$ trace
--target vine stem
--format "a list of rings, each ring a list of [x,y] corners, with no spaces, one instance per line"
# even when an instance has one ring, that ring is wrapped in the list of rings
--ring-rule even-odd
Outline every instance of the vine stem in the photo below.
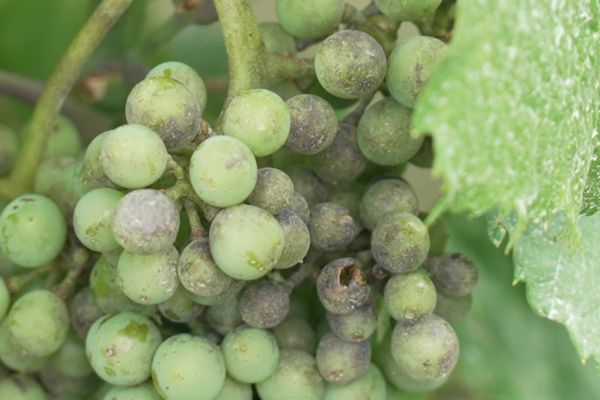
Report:
[[[20,155],[8,180],[0,181],[0,194],[17,195],[31,190],[37,168],[42,159],[47,138],[52,129],[54,122],[68,95],[79,76],[84,65],[113,25],[134,0],[103,0],[71,43],[59,63],[50,77],[33,113],[32,119]]]

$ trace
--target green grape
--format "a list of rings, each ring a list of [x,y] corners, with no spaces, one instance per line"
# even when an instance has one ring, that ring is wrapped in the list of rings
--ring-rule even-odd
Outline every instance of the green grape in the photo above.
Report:
[[[19,148],[19,142],[17,136],[13,130],[4,125],[0,124],[0,176],[5,175],[10,172],[18,154]]]
[[[129,387],[122,387],[114,386],[99,400],[161,400],[161,398],[155,390],[151,383],[144,383],[137,386]]]
[[[462,322],[465,316],[471,308],[472,302],[472,294],[462,297],[449,297],[438,291],[437,296],[437,302],[434,311],[434,313],[448,321],[451,325],[455,326]]]
[[[380,11],[385,15],[397,21],[410,21],[417,22],[433,15],[435,11],[439,6],[443,0],[410,0],[406,1],[388,0],[375,0],[375,3]]]
[[[333,142],[328,148],[312,157],[311,164],[314,171],[319,178],[328,183],[336,183],[352,181],[359,177],[364,171],[367,165],[367,161],[358,146],[356,135],[356,128],[351,125],[345,123],[341,123]]]
[[[39,194],[44,195],[56,203],[66,216],[71,216],[76,205],[84,193],[84,189],[81,185],[78,179],[82,166],[81,161],[72,158],[60,157],[57,157],[44,160],[36,171],[34,185],[34,191]]]
[[[434,158],[432,137],[428,135],[423,137],[423,142],[418,152],[409,160],[411,164],[415,166],[420,168],[429,169],[432,167]]]
[[[415,214],[418,212],[418,201],[415,193],[411,186],[402,179],[382,179],[372,184],[365,192],[361,200],[360,207],[360,216],[363,223],[367,229],[372,230],[384,217],[387,213],[405,212]]]
[[[413,137],[411,133],[411,110],[398,103],[392,98],[385,98],[369,106],[362,117],[358,126],[357,135],[358,146],[367,159],[376,164],[388,166],[398,165],[406,162],[418,152],[423,142],[423,136]]]
[[[202,0],[198,1],[182,0],[172,0],[176,8],[176,11],[185,13],[185,16],[190,18],[193,23],[200,25],[208,25],[218,20],[218,15],[215,7],[214,0]]]
[[[280,284],[272,281],[264,280],[253,284],[246,288],[239,301],[239,310],[243,321],[252,327],[261,328],[272,328],[280,324],[288,315],[290,302],[289,292],[287,288]]]
[[[72,378],[80,378],[88,375],[93,371],[86,356],[85,345],[73,332],[69,332],[66,337],[64,342],[57,352],[52,355],[50,361],[53,367],[57,369],[60,373]]]
[[[113,314],[125,311],[133,311],[150,316],[155,313],[156,307],[136,303],[127,297],[119,287],[117,272],[117,268],[112,266],[107,262],[106,257],[102,256],[97,260],[91,272],[89,286],[96,304],[98,308],[107,314]],[[81,328],[89,330],[87,326],[90,322],[87,315],[81,315],[85,325]],[[87,312],[86,310],[92,307],[86,299],[86,306],[82,309],[82,313]]]
[[[284,209],[277,217],[277,219],[283,229],[284,239],[284,246],[283,251],[275,267],[277,269],[285,269],[290,268],[302,261],[308,252],[311,242],[309,229],[299,216],[289,209]]]
[[[369,35],[363,32],[352,30],[343,30],[333,34],[323,41],[318,47],[314,62],[316,76],[322,86],[329,92],[338,97],[348,99],[357,99],[369,95],[379,88],[384,79],[387,66],[386,54],[380,44]]]
[[[170,248],[176,239],[180,223],[179,213],[174,203],[164,194],[157,190],[149,189],[131,191],[121,199],[117,206],[113,219],[113,233],[117,241],[125,250],[133,253],[148,254],[155,253]]]
[[[233,137],[223,136],[213,136],[200,144],[191,157],[189,174],[191,183],[196,194],[204,201],[213,206],[220,207],[227,207],[241,203],[248,197],[255,187],[257,178],[257,166],[255,158],[249,148],[241,141]]]
[[[48,361],[47,357],[39,357],[31,355],[20,347],[16,342],[10,333],[8,324],[5,320],[0,326],[0,359],[2,364],[13,370],[21,372],[32,372],[41,369]]]
[[[309,354],[299,350],[283,349],[280,352],[280,357],[278,365],[275,371],[270,377],[263,381],[256,384],[256,388],[261,400],[281,400],[283,394],[286,400],[320,400],[324,390],[324,383],[317,369],[314,357]]]
[[[371,302],[367,302],[347,314],[338,314],[327,312],[327,320],[333,332],[339,337],[344,340],[352,342],[360,342],[368,339],[373,333],[377,327],[377,311]]]
[[[196,303],[191,300],[183,288],[179,287],[170,298],[158,305],[158,308],[161,314],[170,321],[178,323],[184,323],[195,319],[203,312],[203,306]]]
[[[40,384],[33,378],[27,375],[14,375],[0,380],[0,398],[8,400],[46,400],[46,396]]]
[[[69,305],[69,312],[72,328],[81,340],[84,340],[89,330],[94,321],[104,315],[104,312],[97,306],[92,292],[89,286],[86,286],[76,293]]]
[[[310,212],[309,205],[305,198],[297,192],[294,192],[294,195],[292,197],[289,208],[292,212],[293,211],[307,226],[310,220]]]
[[[311,219],[308,226],[312,245],[319,250],[330,251],[336,251],[344,249],[356,237],[359,232],[360,228],[348,210],[343,206],[333,203],[319,203],[311,208]]]
[[[331,145],[335,137],[338,126],[337,118],[334,109],[324,100],[317,96],[309,94],[301,94],[288,99],[286,103],[289,109],[291,117],[291,123],[290,132],[285,145],[291,152],[302,154],[315,154],[320,152]]]
[[[258,170],[256,185],[253,191],[247,199],[247,203],[261,208],[275,215],[279,214],[283,209],[288,207],[291,203],[291,199],[294,193],[294,186],[292,181],[286,173],[276,168],[266,167]]]
[[[268,378],[275,370],[279,361],[279,349],[276,341],[273,335],[269,332],[265,330],[251,327],[242,326],[229,332],[225,337],[221,345],[226,368],[228,375],[241,382],[246,383],[256,383]]]
[[[265,89],[253,89],[231,98],[222,116],[222,127],[224,134],[235,137],[246,144],[256,156],[265,156],[273,153],[283,146],[287,139],[290,128],[290,114],[284,101],[274,93]]]
[[[270,85],[267,89],[273,92],[283,99],[283,100],[287,100],[294,96],[301,94],[302,92],[293,82],[287,81],[281,81]]]
[[[210,251],[208,238],[200,238],[189,243],[182,251],[178,263],[178,273],[179,279],[185,289],[194,294],[200,296],[215,296],[226,290],[233,283],[233,278],[227,275],[219,269],[213,260]]]
[[[226,375],[223,357],[218,347],[207,339],[196,337],[186,334],[180,334],[171,337],[163,342],[156,351],[152,364],[152,375],[154,384],[157,391],[165,400],[211,400],[219,394],[223,387]]]
[[[235,296],[229,300],[223,303],[214,305],[207,308],[205,315],[205,320],[209,327],[221,335],[225,335],[232,330],[243,323],[242,318],[239,311],[238,300]]]
[[[447,253],[437,257],[432,257],[427,260],[426,267],[438,291],[450,297],[463,297],[469,295],[473,290],[478,280],[478,271],[471,259],[459,253]]]
[[[112,187],[117,186],[108,177],[105,172],[101,162],[101,154],[104,141],[113,130],[109,130],[97,135],[89,144],[85,152],[81,169],[79,173],[78,179],[82,187],[83,193],[99,187]]]
[[[11,302],[10,293],[6,285],[4,278],[0,277],[0,321],[3,321],[2,320],[8,311]]]
[[[59,254],[66,240],[66,224],[64,216],[56,204],[46,197],[35,194],[26,194],[15,199],[6,206],[0,215],[0,251],[10,260],[20,266],[30,268],[38,267],[49,262]]]
[[[150,377],[152,358],[161,342],[161,335],[159,330],[151,320],[144,316],[133,312],[123,312],[115,315],[102,317],[93,324],[86,339],[86,352],[91,365],[97,375],[105,381],[114,385],[123,386],[135,385],[143,382]]]
[[[142,125],[130,124],[119,127],[113,130],[103,139],[100,160],[105,173],[114,184],[130,189],[142,188],[150,185],[157,181],[165,172],[169,158],[166,147],[158,135],[150,129]]]
[[[55,122],[54,127],[49,134],[47,140],[45,154],[45,158],[60,157],[79,157],[82,151],[82,146],[78,131],[74,124],[67,118],[59,114]]]
[[[314,354],[316,347],[316,333],[312,327],[306,319],[294,317],[291,317],[291,310],[286,319],[272,330],[274,336],[280,349],[293,349],[305,351],[310,354]]]
[[[27,293],[15,301],[6,319],[11,336],[18,345],[30,355],[40,357],[49,355],[57,350],[64,343],[69,325],[69,316],[65,302],[50,290],[35,290]]]
[[[344,10],[345,2],[341,0],[305,0],[301,1],[289,0],[276,0],[276,11],[278,19],[283,28],[293,36],[304,39],[317,39],[325,36],[334,31],[341,22]]]
[[[176,77],[171,78],[164,76],[149,77],[143,80],[134,87],[127,98],[125,111],[127,122],[131,124],[137,124],[146,126],[158,134],[168,149],[175,149],[189,144],[196,136],[200,128],[202,108],[197,99],[198,93],[192,92],[193,88],[185,85],[178,81]]]
[[[247,280],[257,279],[265,275],[272,270],[282,253],[284,245],[284,238],[283,229],[273,216],[260,208],[248,205],[240,205],[223,210],[217,214],[210,227],[209,235],[210,249],[215,262],[223,272],[236,279]]]
[[[370,293],[370,288],[366,280],[365,274],[361,271],[360,267],[355,259],[349,257],[345,257],[333,261],[327,264],[321,271],[317,279],[316,286],[319,299],[324,308],[331,313],[342,314],[350,313],[368,301]]]
[[[327,333],[320,341],[316,353],[317,367],[322,377],[328,382],[340,384],[345,384],[363,376],[367,371],[370,364],[371,354],[371,349],[368,341],[358,342],[351,342],[341,339],[333,333]]]
[[[441,41],[435,38],[423,36],[417,36],[400,43],[395,47],[389,59],[389,65],[386,80],[388,89],[392,97],[399,103],[408,108],[414,108],[417,99],[419,95],[429,78],[432,68],[443,59],[445,52],[445,44]]]
[[[78,399],[87,399],[95,390],[100,383],[100,379],[96,375],[92,374],[82,377],[73,377],[63,374],[51,364],[47,364],[40,372],[38,376],[43,386],[50,395],[56,396],[51,399],[59,398],[60,400],[73,398]]]
[[[187,292],[188,297],[193,301],[198,304],[210,306],[221,304],[225,303],[236,297],[244,285],[244,281],[235,279],[232,280],[232,281],[223,291],[216,295],[212,295],[202,296]]]
[[[433,314],[411,325],[396,324],[392,334],[390,350],[393,358],[403,372],[411,378],[418,381],[432,381],[442,379],[449,375],[455,366],[459,356],[459,345],[457,336],[450,324],[440,317]]]
[[[371,238],[371,252],[377,264],[381,267],[393,273],[405,273],[414,270],[423,264],[426,258],[429,250],[429,238],[427,228],[419,218],[413,215],[405,212],[389,213],[378,223],[373,231]]]
[[[100,188],[91,191],[85,194],[76,205],[73,216],[73,225],[75,233],[82,244],[92,250],[100,252],[110,252],[119,248],[119,245],[113,236],[112,227],[112,220],[117,204],[124,195],[120,192],[116,190],[108,188]]]
[[[205,109],[207,100],[207,93],[204,81],[193,68],[183,63],[175,61],[168,61],[160,64],[151,69],[147,75],[146,78],[160,76],[173,79],[183,84],[195,97],[197,102],[200,107],[200,114]]]
[[[387,400],[386,382],[383,375],[374,364],[370,364],[365,374],[353,381],[342,385],[329,383],[326,385],[322,400]]]
[[[434,310],[437,300],[435,287],[427,275],[422,270],[419,270],[404,274],[398,274],[391,277],[385,285],[384,296],[386,309],[392,318],[403,323],[412,323],[421,318],[431,314]]]
[[[295,39],[290,34],[286,32],[280,24],[275,22],[262,22],[258,25],[263,44],[264,42],[265,50],[269,53],[279,53],[294,54],[297,52]]]
[[[252,389],[251,385],[238,382],[226,376],[225,382],[221,391],[217,397],[212,400],[252,400],[253,396]]]
[[[313,171],[306,167],[297,166],[288,171],[288,175],[293,182],[295,191],[299,193],[308,203],[310,205],[312,205],[326,201],[329,195],[327,187]]]

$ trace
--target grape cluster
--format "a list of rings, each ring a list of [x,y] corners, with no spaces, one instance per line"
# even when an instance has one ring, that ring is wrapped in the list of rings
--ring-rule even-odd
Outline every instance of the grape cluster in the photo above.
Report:
[[[420,36],[390,46],[380,42],[403,21],[417,21],[433,14],[441,1],[374,1],[380,11],[362,29],[346,17],[344,0],[276,0],[279,23],[264,23],[259,26],[266,53],[295,55],[297,42],[318,40],[314,62],[315,79],[307,86],[291,80],[275,87],[250,89],[228,99],[214,130],[202,117],[208,100],[205,83],[192,67],[173,61],[155,66],[130,92],[125,105],[125,124],[97,135],[83,151],[75,127],[63,116],[58,120],[36,178],[35,193],[23,195],[4,205],[0,218],[0,399],[197,400],[320,400],[385,400],[388,385],[407,391],[427,390],[443,384],[457,363],[460,345],[453,327],[468,309],[478,276],[473,262],[461,254],[444,253],[447,235],[441,222],[426,226],[415,191],[401,176],[407,162],[423,168],[431,166],[431,140],[412,135],[411,112],[432,68],[443,57],[445,44],[436,38]],[[0,174],[9,172],[19,145],[13,132],[0,125]],[[216,19],[212,1],[200,1],[193,21],[208,24]],[[178,1],[177,7],[195,7],[193,2]]]

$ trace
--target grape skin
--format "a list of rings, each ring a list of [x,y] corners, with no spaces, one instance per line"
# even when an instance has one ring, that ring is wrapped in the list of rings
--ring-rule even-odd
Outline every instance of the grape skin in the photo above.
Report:
[[[38,383],[32,378],[26,375],[14,375],[0,380],[0,398],[10,400],[46,400],[46,396],[40,384]]]
[[[385,15],[397,21],[419,21],[427,17],[432,16],[443,0],[419,0],[407,1],[385,0],[375,0],[375,3],[381,12]]]
[[[361,220],[367,229],[373,230],[379,221],[383,219],[386,214],[396,212],[406,212],[417,215],[418,209],[418,203],[416,195],[411,186],[402,179],[382,179],[371,185],[365,192],[362,197],[359,208]]]
[[[99,252],[110,252],[119,248],[119,245],[115,239],[112,232],[112,219],[118,203],[124,195],[120,192],[116,190],[108,188],[99,188],[87,193],[80,199],[75,208],[73,218],[73,225],[75,233],[84,246],[92,250]]]
[[[161,398],[155,390],[151,383],[144,383],[137,386],[131,387],[119,387],[117,386],[113,387],[105,394],[104,399],[117,400],[161,400]]]
[[[318,39],[334,31],[341,21],[344,9],[344,2],[341,0],[305,0],[301,1],[287,0],[276,0],[276,9],[278,20],[285,30],[294,36],[305,39]]]
[[[161,76],[173,79],[183,84],[195,97],[200,108],[200,114],[205,109],[207,100],[207,94],[205,85],[203,80],[193,68],[186,64],[175,61],[167,61],[156,66],[149,71],[146,77],[152,77]]]
[[[326,385],[322,400],[387,400],[387,396],[386,383],[383,375],[374,364],[370,364],[365,374],[354,381],[341,385],[329,383]]]

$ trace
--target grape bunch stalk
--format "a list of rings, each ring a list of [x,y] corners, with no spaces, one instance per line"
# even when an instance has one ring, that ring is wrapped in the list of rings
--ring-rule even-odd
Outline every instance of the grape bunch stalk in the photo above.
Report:
[[[201,400],[386,400],[396,392],[433,390],[446,382],[459,358],[459,342],[453,327],[468,310],[478,274],[473,262],[461,254],[445,252],[447,236],[442,221],[425,224],[415,190],[401,177],[408,163],[427,169],[432,163],[431,139],[412,133],[411,113],[432,69],[443,58],[451,27],[438,22],[451,20],[447,0],[377,1],[361,11],[340,0],[276,0],[277,22],[256,24],[247,0],[178,1],[175,9],[191,23],[208,24],[220,19],[230,60],[230,92],[217,121],[203,120],[208,98],[205,82],[192,67],[174,60],[155,65],[131,90],[124,105],[125,124],[97,134],[83,152],[77,129],[65,116],[53,117],[32,180],[12,188],[17,195],[5,202],[0,218],[0,399]],[[16,134],[2,126],[0,169],[13,183],[19,167]],[[424,35],[396,41],[398,26],[407,21],[417,23]],[[104,0],[99,7],[121,6],[123,12],[128,1]],[[52,83],[68,91],[74,80],[55,79]],[[314,60],[298,54],[304,47],[314,47]],[[34,115],[33,127],[44,126]]]

